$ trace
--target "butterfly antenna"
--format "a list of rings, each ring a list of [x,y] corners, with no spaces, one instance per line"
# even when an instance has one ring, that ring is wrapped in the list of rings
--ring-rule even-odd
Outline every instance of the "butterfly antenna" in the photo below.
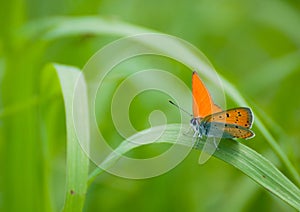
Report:
[[[174,101],[169,100],[169,104],[170,103],[176,107],[190,116],[192,117],[194,116],[182,108],[178,105],[173,102]]]

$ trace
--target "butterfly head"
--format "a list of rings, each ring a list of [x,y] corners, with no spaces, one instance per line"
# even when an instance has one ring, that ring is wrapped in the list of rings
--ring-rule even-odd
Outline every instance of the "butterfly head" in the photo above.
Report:
[[[205,134],[205,130],[203,124],[201,124],[201,119],[199,118],[192,118],[190,122],[190,124],[195,133],[194,137],[195,136],[198,135],[200,137]]]

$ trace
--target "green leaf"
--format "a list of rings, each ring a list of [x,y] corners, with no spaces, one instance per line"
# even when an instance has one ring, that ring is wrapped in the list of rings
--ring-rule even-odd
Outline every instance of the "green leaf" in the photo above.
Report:
[[[224,161],[229,164],[237,168],[267,190],[275,195],[296,209],[300,209],[300,190],[269,161],[261,155],[248,147],[236,141],[223,138],[213,156]],[[166,126],[159,126],[143,131],[141,131],[122,143],[108,159],[101,164],[102,169],[97,169],[89,175],[89,182],[92,182],[96,176],[103,172],[103,170],[112,166],[117,162],[120,156],[141,145],[130,142],[131,138],[146,137],[148,132],[149,133],[161,132]],[[155,143],[165,143],[178,144],[190,147],[193,139],[192,136],[178,135],[182,125],[176,124],[169,124],[163,134]],[[199,139],[194,148],[201,151],[205,142],[200,140]]]
[[[89,17],[65,17],[45,19],[39,21],[35,21],[27,25],[22,29],[22,33],[25,34],[25,38],[31,39],[32,38],[39,38],[43,40],[50,40],[58,39],[69,36],[88,35],[105,35],[126,36],[144,33],[156,32],[152,30],[134,25],[124,22],[116,20],[94,16]]]
[[[81,86],[80,92],[80,96],[82,100],[81,114],[80,119],[81,123],[88,123],[88,108],[85,104],[87,103],[87,99],[85,87],[85,82],[82,80],[78,80],[81,72],[77,68],[66,66],[54,64],[46,68],[46,71],[56,70],[60,83],[63,95],[65,106],[66,121],[67,135],[67,154],[66,187],[66,194],[64,207],[63,211],[82,211],[84,203],[87,187],[87,183],[86,185],[88,175],[89,159],[79,144],[77,134],[75,129],[74,122],[79,120],[74,120],[73,113],[73,96],[76,83],[79,83],[79,86]],[[86,130],[83,127],[82,130]],[[85,138],[88,139],[88,136]]]

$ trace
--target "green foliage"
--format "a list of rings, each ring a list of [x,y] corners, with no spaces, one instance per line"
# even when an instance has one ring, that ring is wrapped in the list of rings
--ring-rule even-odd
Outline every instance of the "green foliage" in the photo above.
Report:
[[[299,182],[299,162],[300,158],[299,137],[300,101],[297,87],[300,77],[299,49],[300,37],[300,6],[298,1],[235,1],[180,1],[176,4],[172,1],[78,1],[74,2],[48,1],[13,1],[3,2],[0,11],[2,15],[0,37],[0,150],[2,171],[0,177],[0,211],[81,211],[122,211],[204,211],[213,210],[230,211],[275,210],[288,211],[299,208]],[[194,44],[208,56],[222,77],[228,98],[228,107],[240,106],[248,101],[258,118],[254,123],[255,138],[241,144],[231,141],[224,140],[215,155],[226,163],[213,159],[203,166],[197,164],[199,152],[193,150],[182,163],[164,175],[143,181],[122,179],[104,172],[98,177],[99,171],[86,157],[77,143],[68,109],[70,93],[66,93],[74,81],[62,77],[75,70],[74,66],[82,67],[97,50],[112,41],[123,36],[154,31],[162,32],[180,37]],[[172,97],[146,92],[136,98],[130,113],[132,124],[135,128],[141,130],[149,127],[147,114],[157,107],[164,112],[169,124],[181,122],[177,109],[170,106],[166,100]],[[140,62],[127,63],[115,68],[116,73],[123,69],[128,74],[141,67],[157,67],[169,70],[190,86],[190,73],[187,68],[174,61],[151,58]],[[106,101],[96,113],[104,129],[104,135],[114,148],[124,141],[114,128],[110,115],[110,105]],[[106,90],[99,95],[110,98],[118,85],[125,79],[126,75],[116,74],[108,76]],[[155,154],[156,149],[151,149],[150,145],[142,149],[138,148],[130,152],[135,156]],[[172,133],[178,130],[175,126],[163,142],[173,142]],[[227,164],[231,164],[246,174],[242,174]],[[46,65],[54,62],[69,66]],[[249,180],[246,175],[255,180],[261,187]],[[55,68],[60,71],[55,75]]]
[[[254,151],[242,144],[232,140],[222,140],[217,150],[214,154],[214,156],[239,169],[259,184],[269,191],[273,193],[292,206],[296,208],[300,208],[300,190],[279,171],[272,163]],[[165,132],[164,136],[160,137],[157,143],[164,142],[170,142],[170,143],[183,145],[189,147],[191,141],[189,136],[182,135],[178,137],[177,133],[180,129],[181,125],[169,125]],[[128,151],[138,147],[139,145],[132,146],[125,141],[115,150],[118,152],[124,154]],[[104,162],[103,167],[107,167],[112,166],[117,161],[119,156],[115,154],[113,154],[110,160]],[[91,181],[98,175],[104,171],[98,167],[94,172],[92,172],[89,178]],[[200,140],[194,146],[195,149],[202,150],[205,142]],[[148,132],[141,132],[133,137],[144,137]],[[161,131],[163,127],[159,126],[154,129],[151,133],[153,133]]]

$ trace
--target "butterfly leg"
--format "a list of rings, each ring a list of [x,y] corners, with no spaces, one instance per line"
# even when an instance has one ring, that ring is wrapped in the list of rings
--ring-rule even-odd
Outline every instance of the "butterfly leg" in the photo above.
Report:
[[[202,138],[202,134],[200,132],[196,131],[196,133],[198,134],[197,138],[198,136],[201,140]]]
[[[198,133],[196,130],[193,136],[194,138],[197,137],[197,133]]]

